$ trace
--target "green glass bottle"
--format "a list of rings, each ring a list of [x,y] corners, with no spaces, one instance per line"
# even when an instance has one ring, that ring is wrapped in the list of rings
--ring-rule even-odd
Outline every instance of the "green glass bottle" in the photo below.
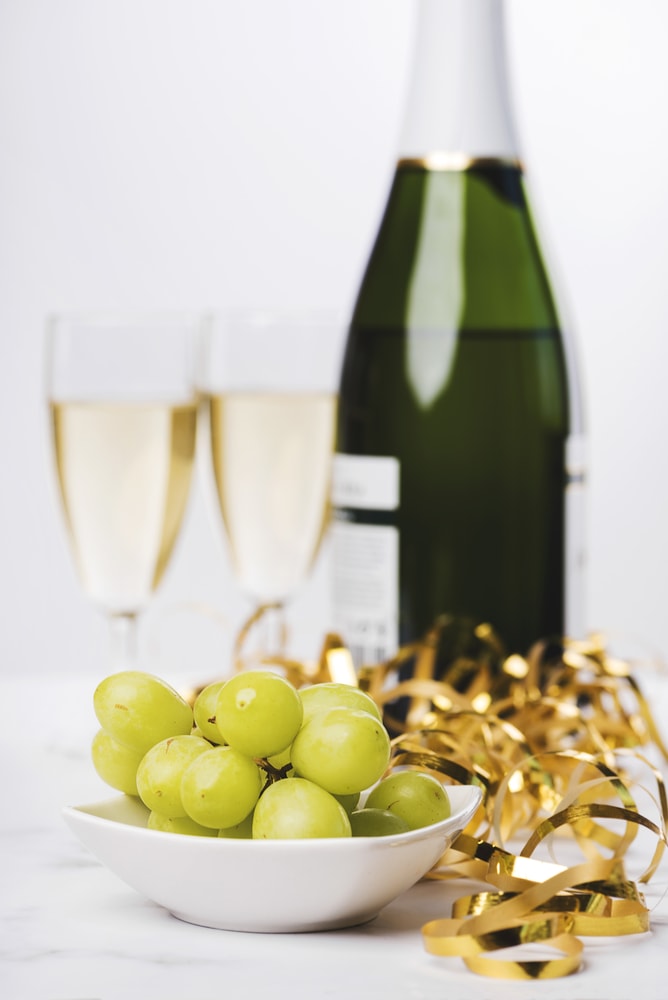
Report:
[[[509,651],[525,652],[536,639],[579,632],[582,626],[582,542],[583,446],[581,405],[572,351],[562,330],[531,214],[510,111],[501,0],[419,0],[414,73],[407,106],[400,155],[387,203],[352,315],[341,380],[333,500],[333,622],[360,662],[375,663],[394,653],[398,645],[418,638],[443,613],[490,623]]]

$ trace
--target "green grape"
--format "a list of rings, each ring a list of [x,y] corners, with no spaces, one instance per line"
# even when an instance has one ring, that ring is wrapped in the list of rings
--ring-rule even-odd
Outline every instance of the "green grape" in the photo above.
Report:
[[[169,818],[152,811],[148,816],[147,827],[148,829],[171,833],[176,833],[184,835],[189,835],[211,837],[216,837],[217,833],[216,831],[196,823],[189,816],[182,816]]]
[[[193,706],[193,713],[195,725],[199,728],[202,735],[213,743],[220,744],[223,739],[216,723],[217,699],[225,681],[217,681],[206,686],[197,696]]]
[[[253,811],[245,819],[231,827],[223,828],[218,831],[217,836],[224,839],[252,839]]]
[[[137,769],[142,758],[142,754],[119,742],[103,730],[99,730],[92,741],[91,752],[93,764],[99,776],[113,788],[132,796],[138,796],[136,780]]]
[[[217,725],[226,743],[252,758],[265,758],[281,753],[291,744],[301,725],[303,714],[302,702],[296,689],[283,677],[270,671],[247,671],[236,675],[225,682],[219,694],[216,709]]]
[[[155,676],[138,671],[123,671],[106,677],[94,691],[94,710],[101,727],[119,742],[143,753],[162,740],[172,736],[190,734],[193,723],[192,710],[186,701],[170,686]]]
[[[365,711],[374,716],[382,723],[382,712],[377,704],[370,695],[358,688],[347,684],[335,682],[326,682],[299,689],[304,711],[303,725],[310,720],[316,712],[339,707]]]
[[[390,742],[389,735],[380,721],[367,712],[342,708],[334,708],[317,714],[301,728],[292,745],[292,762],[297,774],[314,782],[332,794],[350,794],[364,790],[376,782],[384,772],[388,764],[390,755]]]
[[[181,798],[180,790],[182,775],[189,764],[197,757],[212,747],[206,740],[190,735],[180,735],[174,737],[170,737],[153,746],[143,757],[137,771],[137,788],[139,795],[147,808],[165,817],[173,819],[186,814]]]
[[[305,779],[297,777],[291,780],[278,781],[268,787],[261,796],[255,809],[252,831],[254,839],[290,839],[344,837],[351,837],[350,821],[343,806],[330,794],[319,786]]]
[[[359,803],[360,796],[359,792],[348,794],[335,794],[334,796],[342,805],[349,816],[356,810]]]
[[[189,816],[203,826],[219,829],[235,826],[242,822],[255,807],[263,784],[262,773],[252,759],[230,746],[211,747],[192,762],[183,773],[181,784],[181,795],[184,809]]]
[[[435,777],[425,772],[407,770],[394,772],[382,780],[370,793],[366,801],[366,808],[385,809],[404,819],[411,829],[418,829],[446,819],[450,814],[450,803],[446,789]]]
[[[401,817],[386,809],[372,808],[363,808],[352,813],[350,817],[351,827],[353,837],[386,836],[407,832],[410,828],[407,822]]]

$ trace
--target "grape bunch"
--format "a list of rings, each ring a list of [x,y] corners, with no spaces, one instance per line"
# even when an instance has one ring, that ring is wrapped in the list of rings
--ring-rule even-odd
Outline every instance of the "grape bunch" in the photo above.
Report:
[[[333,682],[297,689],[286,679],[273,671],[249,670],[206,686],[191,706],[171,686],[152,674],[126,670],[103,679],[94,693],[94,709],[101,727],[92,743],[92,761],[100,777],[115,789],[140,798],[149,810],[148,828],[162,831],[223,838],[270,839],[391,835],[428,825],[449,816],[449,798],[441,783],[426,772],[406,770],[387,773],[392,747],[376,702],[360,688]],[[360,795],[371,789],[363,804]]]

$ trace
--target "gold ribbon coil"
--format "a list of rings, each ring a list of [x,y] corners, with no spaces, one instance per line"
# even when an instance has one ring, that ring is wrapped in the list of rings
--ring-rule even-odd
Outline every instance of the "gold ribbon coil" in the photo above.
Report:
[[[453,904],[451,917],[429,921],[422,929],[425,949],[433,955],[460,958],[473,973],[497,978],[543,979],[569,975],[582,968],[583,936],[643,934],[650,929],[650,912],[636,882],[627,878],[624,861],[641,830],[656,840],[637,882],[647,883],[657,870],[667,842],[668,806],[662,773],[640,749],[647,748],[668,761],[668,752],[630,663],[610,656],[600,635],[583,640],[539,641],[523,656],[507,654],[492,627],[441,616],[421,641],[403,647],[390,661],[354,668],[350,653],[336,635],[327,635],[316,664],[301,663],[281,655],[251,660],[245,653],[248,637],[267,609],[259,609],[240,632],[235,649],[235,669],[265,663],[281,668],[296,687],[336,679],[365,689],[381,708],[393,742],[390,769],[412,767],[436,773],[445,784],[475,784],[483,790],[483,800],[471,822],[427,877],[441,881],[463,878],[480,882],[482,891],[461,897]],[[579,850],[585,860],[570,865],[534,856],[541,847],[553,852],[566,842]],[[638,792],[652,805],[654,819],[642,814],[638,806]],[[505,844],[525,839],[519,851],[511,852]]]

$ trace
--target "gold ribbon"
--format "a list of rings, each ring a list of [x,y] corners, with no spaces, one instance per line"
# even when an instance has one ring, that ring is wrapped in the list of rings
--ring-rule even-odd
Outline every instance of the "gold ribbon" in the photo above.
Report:
[[[375,699],[393,736],[390,768],[415,767],[435,773],[447,784],[476,784],[484,791],[481,805],[465,830],[426,877],[435,880],[472,879],[489,888],[455,901],[451,917],[430,921],[421,929],[426,950],[434,955],[459,958],[475,973],[496,978],[543,979],[568,975],[582,968],[582,936],[641,934],[650,928],[649,910],[635,882],[626,877],[624,861],[641,828],[657,840],[638,881],[646,884],[659,867],[667,841],[668,807],[662,772],[639,750],[652,747],[667,761],[668,751],[629,663],[610,656],[599,634],[586,640],[539,641],[523,656],[507,655],[492,627],[441,616],[421,641],[404,646],[390,661],[354,669],[351,655],[337,635],[327,635],[318,660],[311,664],[288,659],[282,654],[253,661],[282,668],[295,687],[332,680],[359,685]],[[566,841],[577,847],[586,860],[570,866],[532,856],[543,845],[554,851]],[[235,670],[251,665],[244,651],[253,628],[268,609],[261,609],[244,625],[235,648]],[[641,791],[654,806],[654,820],[639,811],[633,789]],[[504,844],[526,837],[518,853],[509,852]],[[551,955],[533,955],[537,947]]]

